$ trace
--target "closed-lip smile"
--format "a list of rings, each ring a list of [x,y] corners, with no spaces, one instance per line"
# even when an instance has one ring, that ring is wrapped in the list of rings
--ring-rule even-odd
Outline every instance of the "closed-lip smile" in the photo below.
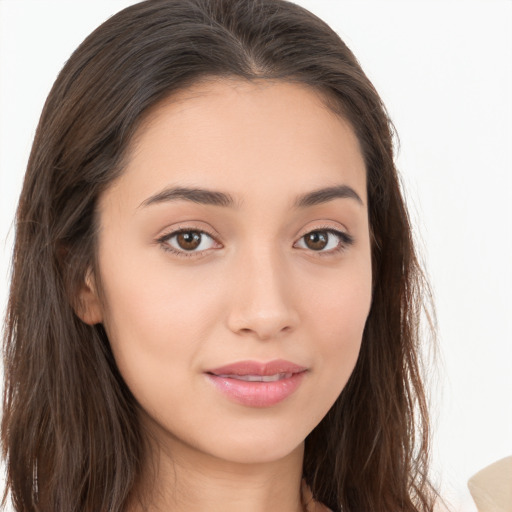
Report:
[[[269,407],[277,404],[292,394],[299,386],[309,368],[284,360],[280,359],[263,363],[249,360],[236,362],[205,371],[205,374],[209,381],[230,400],[249,407]]]

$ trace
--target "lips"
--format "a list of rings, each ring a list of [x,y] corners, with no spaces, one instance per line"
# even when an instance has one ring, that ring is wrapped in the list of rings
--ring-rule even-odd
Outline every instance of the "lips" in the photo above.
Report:
[[[219,377],[236,379],[237,380],[252,382],[275,382],[283,379],[292,377],[293,373],[279,373],[272,375],[238,375],[234,374],[220,375],[216,375]]]
[[[209,370],[205,373],[207,378],[215,387],[219,391],[230,400],[249,407],[269,407],[280,403],[297,390],[308,368],[283,360],[275,360],[265,363],[253,361],[242,361]]]

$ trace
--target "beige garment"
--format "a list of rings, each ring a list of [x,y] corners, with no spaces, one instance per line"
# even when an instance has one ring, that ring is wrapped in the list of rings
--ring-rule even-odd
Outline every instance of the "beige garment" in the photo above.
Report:
[[[500,460],[483,469],[468,480],[468,487],[479,512],[512,512],[512,456]]]

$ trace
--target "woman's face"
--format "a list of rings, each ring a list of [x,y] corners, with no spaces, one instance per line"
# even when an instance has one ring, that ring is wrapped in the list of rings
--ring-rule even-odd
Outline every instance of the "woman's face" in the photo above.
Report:
[[[371,266],[365,168],[356,137],[348,124],[330,112],[312,90],[300,85],[280,82],[246,82],[225,79],[199,84],[170,98],[151,113],[137,133],[124,174],[101,196],[98,258],[104,302],[96,299],[93,284],[83,293],[87,309],[82,318],[91,323],[104,323],[119,370],[140,406],[142,420],[163,447],[187,449],[228,461],[257,462],[275,460],[302,448],[302,441],[326,414],[346,384],[356,362],[371,300]]]

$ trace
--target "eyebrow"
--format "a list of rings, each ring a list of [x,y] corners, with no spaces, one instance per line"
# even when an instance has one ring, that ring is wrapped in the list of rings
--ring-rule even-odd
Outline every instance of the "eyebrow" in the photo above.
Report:
[[[354,189],[346,185],[338,185],[324,188],[304,194],[298,197],[294,203],[294,207],[301,208],[309,207],[322,204],[338,198],[346,198],[353,199],[361,205],[364,205],[363,201]]]
[[[169,201],[182,200],[193,202],[200,204],[234,208],[238,207],[240,204],[228,193],[199,188],[179,187],[169,187],[151,196],[142,202],[138,207],[144,207]],[[298,196],[293,203],[294,207],[300,209],[323,204],[332,200],[340,198],[347,198],[352,199],[361,205],[364,205],[363,201],[354,189],[346,185],[338,185],[320,189]]]
[[[233,197],[230,194],[222,192],[199,188],[177,187],[173,187],[171,188],[167,188],[148,198],[141,203],[139,207],[143,207],[164,202],[179,200],[184,200],[194,202],[200,204],[227,207],[233,207],[237,204]]]

